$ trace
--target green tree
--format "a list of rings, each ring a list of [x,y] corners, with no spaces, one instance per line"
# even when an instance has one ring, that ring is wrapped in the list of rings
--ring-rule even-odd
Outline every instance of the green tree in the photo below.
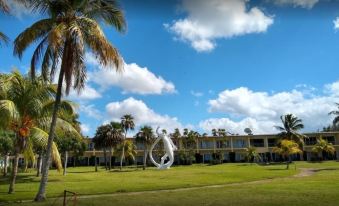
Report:
[[[125,161],[127,165],[127,161],[132,162],[134,162],[137,154],[136,147],[133,143],[132,141],[126,141],[123,143],[118,145],[116,151],[119,156],[121,156],[124,151],[125,159]]]
[[[136,141],[142,143],[144,147],[143,167],[143,170],[145,170],[147,165],[147,155],[150,148],[155,139],[155,136],[153,130],[150,126],[143,126],[137,134],[136,137]]]
[[[255,147],[249,147],[245,149],[246,153],[246,157],[247,161],[252,163],[254,162],[258,162],[262,159],[261,158]]]
[[[14,146],[13,148],[14,142],[13,143],[14,138],[14,134],[4,131],[0,131],[0,153],[3,158],[4,161],[3,176],[7,176],[9,156],[10,155],[13,153]]]
[[[325,140],[321,137],[317,139],[317,142],[312,149],[312,151],[318,154],[319,160],[323,160],[323,153],[332,154],[332,156],[335,152],[335,149],[332,143],[330,143],[326,140]]]
[[[86,81],[86,69],[84,60],[86,49],[90,50],[103,66],[108,67],[114,65],[117,70],[121,72],[122,60],[116,48],[112,46],[105,36],[100,27],[99,22],[103,21],[106,25],[115,27],[120,32],[124,31],[125,27],[125,21],[124,16],[116,0],[98,0],[94,1],[82,0],[30,0],[30,7],[35,11],[39,11],[45,19],[39,20],[22,32],[14,41],[14,54],[21,58],[27,47],[38,42],[33,54],[31,61],[31,74],[34,79],[35,75],[35,68],[37,64],[41,59],[41,70],[42,76],[46,79],[52,79],[60,64],[57,93],[55,99],[54,110],[49,133],[48,144],[41,181],[35,200],[40,202],[46,198],[45,191],[48,178],[49,167],[51,159],[51,154],[52,144],[54,137],[56,121],[62,95],[62,88],[65,84],[65,94],[69,94],[71,86],[79,92],[83,89]]]
[[[335,115],[334,119],[333,120],[333,127],[335,128],[339,128],[339,124],[338,126],[339,122],[339,103],[335,103],[338,108],[338,110],[331,111],[329,114],[330,115]]]
[[[304,144],[304,139],[306,136],[299,133],[299,130],[303,129],[304,127],[303,123],[302,125],[302,120],[292,114],[289,114],[285,115],[280,117],[280,118],[282,122],[283,126],[276,126],[274,127],[280,131],[280,133],[278,134],[281,139],[286,140],[292,140],[298,144],[301,149]]]
[[[19,155],[23,154],[27,162],[29,160],[34,161],[34,147],[43,147],[47,148],[48,135],[46,131],[49,129],[48,123],[51,119],[52,107],[54,103],[53,96],[55,93],[55,85],[47,84],[40,78],[38,78],[33,81],[28,78],[21,75],[18,71],[15,71],[10,74],[1,76],[0,81],[0,127],[6,130],[11,130],[14,134],[14,161],[11,180],[9,189],[9,193],[13,193],[18,167]],[[56,119],[56,132],[69,131],[78,134],[73,127],[66,121],[62,118],[63,114],[70,113],[74,113],[73,106],[69,101],[62,101],[58,115],[61,116]],[[51,143],[52,149],[52,158],[56,163],[58,169],[62,168],[59,153],[54,142]]]
[[[125,157],[125,143],[127,136],[128,131],[130,130],[134,130],[135,125],[133,116],[129,114],[125,114],[121,119],[121,127],[122,127],[124,132],[124,136],[122,150],[120,158],[120,170],[122,170],[122,164]]]
[[[7,14],[9,13],[9,8],[5,1],[4,0],[0,0],[0,12]],[[8,43],[9,39],[5,34],[0,31],[0,47],[2,42],[7,43]]]
[[[292,161],[291,155],[295,154],[299,154],[303,152],[302,151],[299,147],[298,143],[297,143],[292,140],[281,140],[281,141],[278,145],[280,146],[273,148],[273,152],[277,153],[281,155],[286,159],[288,159],[286,162],[287,167],[285,168],[288,169],[289,169],[289,164],[293,162]]]

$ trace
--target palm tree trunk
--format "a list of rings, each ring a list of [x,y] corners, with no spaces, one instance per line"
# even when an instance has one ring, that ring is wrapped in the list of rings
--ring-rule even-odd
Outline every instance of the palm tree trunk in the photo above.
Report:
[[[47,148],[45,157],[43,162],[42,175],[40,182],[39,189],[37,194],[35,198],[35,201],[42,201],[46,199],[46,188],[48,179],[49,167],[51,163],[51,158],[52,148],[55,130],[58,112],[60,105],[62,93],[62,88],[63,80],[64,76],[65,60],[68,55],[67,46],[66,46],[63,55],[63,60],[59,75],[57,92],[55,101],[54,106],[52,120],[49,133]],[[67,40],[65,44],[66,45],[67,45]]]
[[[102,149],[104,150],[104,155],[105,169],[107,170],[108,169],[107,166],[107,159],[106,148]]]
[[[9,157],[7,153],[4,158],[4,165],[3,176],[7,176],[7,175],[8,167],[7,169],[8,165],[8,161]]]
[[[125,157],[124,158],[125,154],[124,155],[125,151],[125,144],[127,133],[128,132],[125,132],[125,136],[122,144],[123,145],[121,158],[120,161],[120,170],[122,170],[122,166],[123,160]]]
[[[98,165],[97,160],[97,156],[95,156],[95,161],[94,159],[95,163],[95,172],[98,172]]]
[[[68,160],[68,151],[65,151],[64,158],[64,162],[63,175],[65,176],[66,175],[66,171]]]
[[[18,168],[19,158],[19,154],[20,153],[16,152],[14,160],[14,162],[12,170],[12,175],[9,189],[8,193],[10,194],[14,193],[15,189],[15,187],[14,189],[17,175]]]
[[[113,169],[112,168],[112,157],[113,149],[111,146],[109,156],[109,170]]]
[[[36,176],[39,177],[41,172],[42,158],[42,153],[39,153],[37,163],[37,172]]]
[[[147,169],[146,168],[147,158],[147,151],[145,148],[144,152],[143,165],[143,170]]]

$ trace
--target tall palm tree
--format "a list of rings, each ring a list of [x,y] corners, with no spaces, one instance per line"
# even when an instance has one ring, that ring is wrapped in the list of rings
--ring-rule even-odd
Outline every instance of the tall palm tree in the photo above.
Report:
[[[335,152],[335,149],[332,143],[330,143],[326,140],[321,137],[317,139],[317,142],[312,149],[313,152],[317,153],[320,160],[323,160],[323,153],[332,154],[332,156]]]
[[[35,66],[41,59],[41,73],[45,79],[53,78],[60,62],[60,68],[58,78],[58,87],[55,102],[53,115],[50,128],[48,146],[38,193],[37,193],[35,200],[40,202],[46,198],[45,191],[48,178],[48,174],[51,157],[51,151],[56,121],[62,95],[62,87],[65,82],[65,90],[67,96],[72,86],[79,92],[84,88],[86,80],[86,69],[84,60],[85,50],[89,49],[104,67],[114,65],[116,70],[121,71],[122,60],[116,48],[112,46],[105,36],[100,27],[99,22],[104,21],[106,25],[115,27],[119,32],[123,32],[126,26],[124,16],[116,0],[98,0],[94,1],[84,0],[30,0],[30,7],[34,11],[38,11],[46,18],[38,21],[24,31],[15,39],[14,46],[14,54],[21,58],[26,48],[35,42],[39,41],[31,60],[31,74],[34,79],[36,71]]]
[[[0,12],[2,12],[6,14],[10,13],[9,12],[9,8],[5,1],[4,0],[0,0]],[[9,39],[5,34],[0,31],[0,47],[2,42],[7,43],[8,43]]]
[[[302,151],[299,147],[298,143],[297,143],[292,140],[282,140],[277,147],[273,148],[273,152],[277,153],[281,155],[285,158],[289,160],[286,161],[286,169],[289,169],[289,164],[292,163],[291,155],[295,154],[299,154],[303,152]]]
[[[335,103],[338,108],[338,110],[331,111],[329,114],[330,115],[335,115],[335,116],[333,120],[333,127],[337,127],[339,122],[339,103]]]
[[[0,76],[0,127],[5,130],[9,130],[13,132],[15,136],[14,143],[14,161],[10,186],[9,193],[13,193],[17,174],[19,155],[23,154],[26,160],[30,160],[34,161],[34,147],[40,147],[47,148],[48,133],[46,132],[49,128],[48,122],[50,121],[54,102],[53,97],[55,94],[55,85],[47,84],[40,78],[38,78],[32,81],[27,77],[22,76],[18,71],[15,71],[10,74]],[[74,113],[73,105],[68,101],[61,101],[61,106],[56,123],[56,133],[67,131],[77,133],[73,127],[66,121],[62,118],[65,114]],[[58,169],[62,168],[60,161],[59,153],[54,142],[51,143],[52,149],[53,160],[56,161]]]
[[[137,154],[136,147],[133,143],[132,141],[126,141],[121,144],[117,146],[117,154],[122,155],[122,152],[124,152],[125,157],[125,161],[127,160],[132,161],[134,162]]]
[[[251,163],[260,161],[261,158],[255,147],[249,147],[245,149],[246,153],[246,158],[248,162],[252,162]]]
[[[112,167],[112,163],[113,148],[116,148],[118,145],[123,143],[123,129],[121,123],[117,122],[111,122],[110,125],[110,131],[107,137],[106,141],[106,145],[110,148],[110,153],[109,169],[110,171]]]
[[[280,131],[280,132],[278,135],[282,138],[280,139],[288,140],[292,140],[299,144],[298,145],[301,149],[304,144],[304,139],[306,136],[299,133],[298,134],[299,130],[300,130],[304,128],[304,125],[302,124],[302,120],[292,114],[288,114],[286,115],[280,117],[280,118],[282,122],[283,126],[276,126],[274,127]]]
[[[125,143],[127,136],[127,132],[130,130],[134,130],[135,125],[133,116],[129,114],[125,114],[121,119],[121,127],[122,127],[124,131],[124,135],[122,151],[120,159],[120,170],[122,170],[122,166],[123,160],[125,157]]]
[[[147,169],[146,168],[147,162],[147,155],[150,148],[155,139],[155,135],[154,135],[152,127],[148,126],[143,126],[137,134],[136,137],[136,141],[141,143],[144,145],[144,149],[143,166],[143,170]]]

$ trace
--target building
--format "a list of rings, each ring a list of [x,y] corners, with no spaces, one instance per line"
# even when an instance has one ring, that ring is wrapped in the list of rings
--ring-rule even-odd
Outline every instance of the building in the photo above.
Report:
[[[199,137],[194,146],[192,147],[195,154],[195,162],[200,163],[209,163],[213,158],[213,154],[220,153],[224,162],[245,162],[246,148],[254,146],[261,157],[261,161],[282,161],[281,157],[273,152],[273,149],[276,145],[278,138],[277,134],[263,134],[261,135],[238,135],[216,136]],[[317,154],[312,152],[312,147],[317,143],[317,138],[321,137],[334,145],[337,152],[333,155],[326,155],[325,159],[335,159],[339,160],[339,132],[320,132],[316,133],[305,133],[304,135],[308,137],[304,139],[305,144],[303,149],[304,151],[303,155],[295,155],[292,160],[300,160],[311,161],[317,159]],[[104,163],[103,151],[95,150],[92,143],[88,146],[91,150],[85,152],[83,162],[92,165],[94,161],[94,156],[99,157],[99,162]],[[183,142],[181,138],[173,140],[179,150],[175,152],[176,159],[175,163],[179,163],[179,153],[188,150],[183,147]],[[136,159],[138,164],[142,163],[144,152],[144,147],[142,144],[134,142],[137,147],[137,155]],[[119,158],[112,157],[112,161],[117,164],[119,162]],[[128,138],[127,141],[135,141],[135,138]]]

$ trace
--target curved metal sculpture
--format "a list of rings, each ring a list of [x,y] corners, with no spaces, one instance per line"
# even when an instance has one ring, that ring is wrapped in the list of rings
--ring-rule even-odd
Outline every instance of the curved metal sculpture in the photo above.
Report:
[[[159,126],[156,131],[158,137],[152,145],[149,152],[149,155],[152,162],[158,169],[169,169],[173,163],[174,161],[174,151],[178,149],[177,148],[169,136],[164,134],[161,134],[158,132]],[[163,142],[165,154],[161,157],[161,162],[160,164],[155,161],[153,157],[152,152],[155,146],[161,139]],[[165,161],[167,158],[168,156],[169,160],[169,161],[165,163]]]

